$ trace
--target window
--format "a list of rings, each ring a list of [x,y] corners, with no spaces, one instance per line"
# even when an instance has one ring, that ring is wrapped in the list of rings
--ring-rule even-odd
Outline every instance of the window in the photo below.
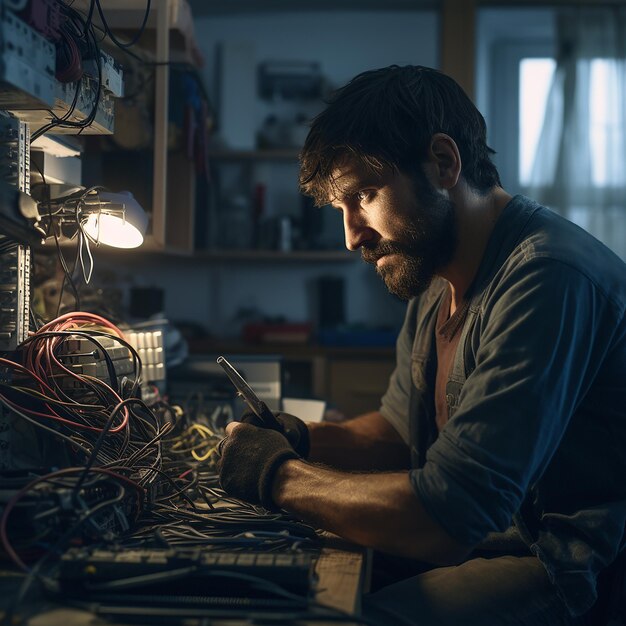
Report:
[[[556,66],[555,60],[551,58],[523,58],[519,64],[519,136],[518,175],[519,183],[523,186],[527,186],[531,182],[532,168],[542,128],[545,109],[551,84]]]
[[[489,9],[479,12],[477,58],[477,104],[486,117],[489,144],[496,152],[494,159],[504,187],[511,194],[521,193],[531,196],[584,228],[626,260],[626,207],[624,202],[626,185],[626,93],[624,89],[626,62],[609,55],[612,47],[587,42],[590,53],[578,61],[575,80],[576,97],[562,95],[574,85],[555,62],[558,41],[557,22],[554,9]],[[568,116],[566,133],[562,133],[564,109]],[[546,114],[545,137],[541,140]],[[533,171],[536,157],[539,166]],[[567,151],[563,159],[562,148]]]
[[[519,183],[523,188],[531,183],[532,168],[542,128],[544,114],[556,65],[554,58],[522,58],[519,63],[519,134],[518,177]],[[607,160],[608,156],[609,135],[618,123],[617,100],[611,97],[611,85],[617,84],[617,65],[607,59],[592,59],[589,67],[590,73],[589,106],[591,123],[589,129],[589,137],[591,156],[591,179],[594,186],[603,187],[610,184],[610,179]]]
[[[488,57],[490,70],[485,72],[487,88],[484,94],[483,110],[485,110],[488,128],[488,144],[496,150],[495,160],[504,186],[511,194],[524,193],[529,182],[534,158],[543,123],[543,118],[555,65],[552,41],[530,39],[526,41],[495,41],[490,48]]]

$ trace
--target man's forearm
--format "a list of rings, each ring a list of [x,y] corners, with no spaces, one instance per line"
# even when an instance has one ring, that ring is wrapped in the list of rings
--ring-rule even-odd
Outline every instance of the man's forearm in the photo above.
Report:
[[[408,447],[395,430],[382,416],[379,412],[373,412],[339,424],[323,422],[309,425],[311,448],[309,460],[314,462],[323,463],[339,469],[352,470],[396,470],[409,468],[410,458]]]
[[[406,556],[433,563],[451,563],[462,559],[468,550],[456,542],[428,515],[412,489],[407,472],[372,474],[347,473],[297,460],[288,460],[280,467],[274,481],[272,496],[277,505],[311,523],[359,544],[390,553]]]

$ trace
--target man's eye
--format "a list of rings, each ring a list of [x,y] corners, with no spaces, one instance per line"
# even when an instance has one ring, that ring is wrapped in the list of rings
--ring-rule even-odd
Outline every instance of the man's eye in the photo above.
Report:
[[[367,200],[371,196],[371,192],[366,190],[361,190],[356,193],[356,195],[359,201]]]

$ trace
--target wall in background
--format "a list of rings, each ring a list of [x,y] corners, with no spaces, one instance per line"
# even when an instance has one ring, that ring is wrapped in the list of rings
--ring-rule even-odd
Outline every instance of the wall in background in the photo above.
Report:
[[[219,88],[216,51],[219,44],[224,42],[245,43],[251,44],[257,62],[286,61],[318,62],[322,73],[334,87],[339,87],[360,72],[393,64],[419,64],[437,67],[438,61],[438,14],[434,11],[381,11],[360,12],[288,12],[197,18],[195,26],[198,43],[206,59],[204,74],[210,93],[217,96]],[[258,100],[251,109],[259,125],[268,109]]]
[[[346,280],[346,322],[400,328],[405,305],[389,294],[371,266],[367,266],[359,260],[317,263],[236,262],[232,263],[200,261],[192,263],[173,259],[151,259],[137,262],[134,266],[135,284],[164,286],[166,290],[165,312],[171,320],[186,320],[201,324],[218,337],[233,334],[238,311],[251,307],[271,316],[282,315],[291,321],[308,320],[311,308],[310,283],[318,276],[340,276]],[[303,12],[212,17],[201,17],[196,20],[196,36],[206,60],[205,77],[210,96],[217,102],[216,50],[220,42],[247,42],[252,44],[258,61],[318,61],[322,72],[333,85],[340,86],[359,72],[392,64],[420,64],[437,67],[438,17],[435,11],[383,11],[353,12]],[[268,111],[262,102],[256,100],[250,110],[260,124]],[[297,166],[293,165],[290,175],[284,169],[285,186],[293,190],[297,185]],[[242,85],[242,94],[249,93],[249,85]],[[339,220],[335,227],[342,228]]]

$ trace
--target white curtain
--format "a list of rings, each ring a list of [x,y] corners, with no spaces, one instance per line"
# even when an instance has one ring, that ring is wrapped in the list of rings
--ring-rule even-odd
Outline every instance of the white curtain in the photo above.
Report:
[[[557,64],[547,102],[543,125],[533,166],[528,194],[585,228],[626,260],[626,7],[614,6],[566,9],[557,14],[558,52]]]

